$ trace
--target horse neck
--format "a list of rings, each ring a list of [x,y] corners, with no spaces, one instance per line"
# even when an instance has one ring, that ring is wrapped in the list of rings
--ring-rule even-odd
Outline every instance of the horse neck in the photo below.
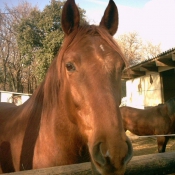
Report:
[[[168,101],[163,104],[160,104],[154,108],[157,109],[161,112],[162,117],[163,116],[164,116],[168,117],[172,122],[175,122],[175,107],[174,109],[175,103],[171,103],[173,102],[170,100]]]
[[[50,107],[51,102],[48,102],[48,104],[45,100],[44,103],[41,118],[40,127],[40,131],[39,135],[42,141],[44,141],[47,143],[54,143],[53,145],[55,146],[51,146],[54,150],[59,149],[64,146],[64,147],[68,152],[72,153],[72,150],[74,150],[74,154],[78,154],[80,151],[80,149],[83,153],[81,154],[84,154],[84,149],[85,142],[77,126],[70,121],[66,111],[65,110],[64,104],[60,101],[58,101],[58,103],[53,104],[52,108],[51,105]],[[87,154],[87,150],[85,150],[85,154]],[[69,141],[69,145],[67,142],[69,139]],[[70,146],[70,145],[71,143],[71,148]],[[57,154],[57,152],[54,153]]]
[[[62,140],[66,140],[68,139],[70,142],[78,142],[80,148],[85,143],[77,126],[70,121],[67,113],[66,108],[64,105],[64,100],[63,92],[64,88],[59,85],[64,83],[59,81],[63,81],[59,76],[58,66],[61,63],[57,64],[58,57],[57,59],[56,57],[52,63],[46,75],[45,79],[38,89],[32,96],[28,103],[28,106],[32,106],[30,109],[33,111],[31,117],[32,118],[37,118],[37,120],[34,124],[39,126],[39,133],[38,133],[41,138],[51,139],[55,142],[57,142],[59,137],[63,137],[68,138]]]
[[[46,133],[54,135],[56,135],[60,127],[61,128],[67,128],[67,132],[71,126],[72,128],[72,125],[68,118],[64,109],[64,107],[59,97],[59,88],[57,83],[53,82],[54,78],[52,77],[51,79],[50,74],[51,73],[48,73],[45,80],[31,97],[26,104],[24,104],[27,109],[26,111],[29,112],[30,110],[29,121],[30,123],[34,120],[36,121],[35,124],[36,125],[40,126],[40,129],[44,130],[48,130],[47,131]],[[49,82],[46,81],[49,80]]]

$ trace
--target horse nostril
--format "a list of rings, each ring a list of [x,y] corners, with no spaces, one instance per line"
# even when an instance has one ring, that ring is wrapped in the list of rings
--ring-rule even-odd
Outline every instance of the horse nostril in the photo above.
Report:
[[[102,142],[100,142],[94,146],[93,149],[93,153],[92,151],[93,154],[92,155],[94,159],[96,162],[97,163],[101,166],[104,166],[106,164],[106,160],[101,151],[100,145],[101,147]]]
[[[128,152],[124,160],[124,164],[127,164],[131,159],[133,155],[133,148],[131,142],[127,136],[126,144],[127,142],[128,148]]]

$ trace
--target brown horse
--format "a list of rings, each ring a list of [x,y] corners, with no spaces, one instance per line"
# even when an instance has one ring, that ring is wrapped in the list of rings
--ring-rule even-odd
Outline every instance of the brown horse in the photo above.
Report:
[[[92,170],[94,174],[111,175],[123,175],[125,171],[125,167],[132,156],[132,145],[125,133],[119,108],[120,103],[121,79],[122,70],[125,65],[123,54],[111,36],[117,31],[118,23],[118,12],[115,3],[111,0],[108,5],[99,26],[89,25],[79,26],[80,18],[79,12],[74,0],[68,0],[63,7],[62,16],[62,26],[65,36],[62,47],[58,55],[54,60],[49,69],[43,82],[40,86],[27,102],[20,106],[13,106],[2,104],[0,106],[0,171],[4,173],[23,170],[42,168],[54,166],[65,165],[91,161],[92,165]]]
[[[125,106],[120,108],[123,120],[123,123],[125,131],[128,130],[134,134],[141,136],[152,135],[163,135],[175,133],[175,98],[173,98],[169,100],[164,104],[160,104],[157,106],[146,109],[143,110]],[[158,136],[157,139],[158,148],[158,152],[165,152],[167,141],[168,143],[169,137],[167,136]]]

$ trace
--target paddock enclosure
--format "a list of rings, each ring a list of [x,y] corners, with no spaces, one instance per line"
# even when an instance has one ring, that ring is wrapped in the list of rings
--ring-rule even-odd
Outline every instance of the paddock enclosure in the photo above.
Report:
[[[159,153],[151,155],[139,156],[133,157],[133,159],[128,163],[125,175],[163,175],[168,174],[175,175],[171,173],[175,171],[175,165],[174,168],[175,162],[174,158],[175,156],[175,152],[171,153]],[[31,174],[40,175],[92,175],[90,164],[89,162],[87,163],[77,164],[66,166],[56,167],[44,169],[34,170],[30,170],[23,172],[9,173],[9,175],[33,175]]]

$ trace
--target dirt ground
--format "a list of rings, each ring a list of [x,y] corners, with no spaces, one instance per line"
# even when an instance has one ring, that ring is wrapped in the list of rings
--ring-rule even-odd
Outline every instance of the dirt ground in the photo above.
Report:
[[[126,133],[130,139],[132,143],[133,147],[133,155],[135,156],[151,154],[158,153],[157,148],[157,141],[155,137],[149,137],[145,138],[137,136],[133,134],[128,131]],[[167,142],[166,151],[167,152],[175,151],[175,137],[171,138],[170,137],[168,144]]]
[[[133,149],[133,156],[145,155],[150,154],[158,153],[157,148],[157,141],[155,137],[140,137],[135,135],[128,131],[126,133],[130,139],[132,143]],[[170,152],[175,151],[175,137],[171,137],[173,138],[170,138],[167,144],[166,148],[166,152]],[[175,175],[175,173],[171,174],[168,175]]]

